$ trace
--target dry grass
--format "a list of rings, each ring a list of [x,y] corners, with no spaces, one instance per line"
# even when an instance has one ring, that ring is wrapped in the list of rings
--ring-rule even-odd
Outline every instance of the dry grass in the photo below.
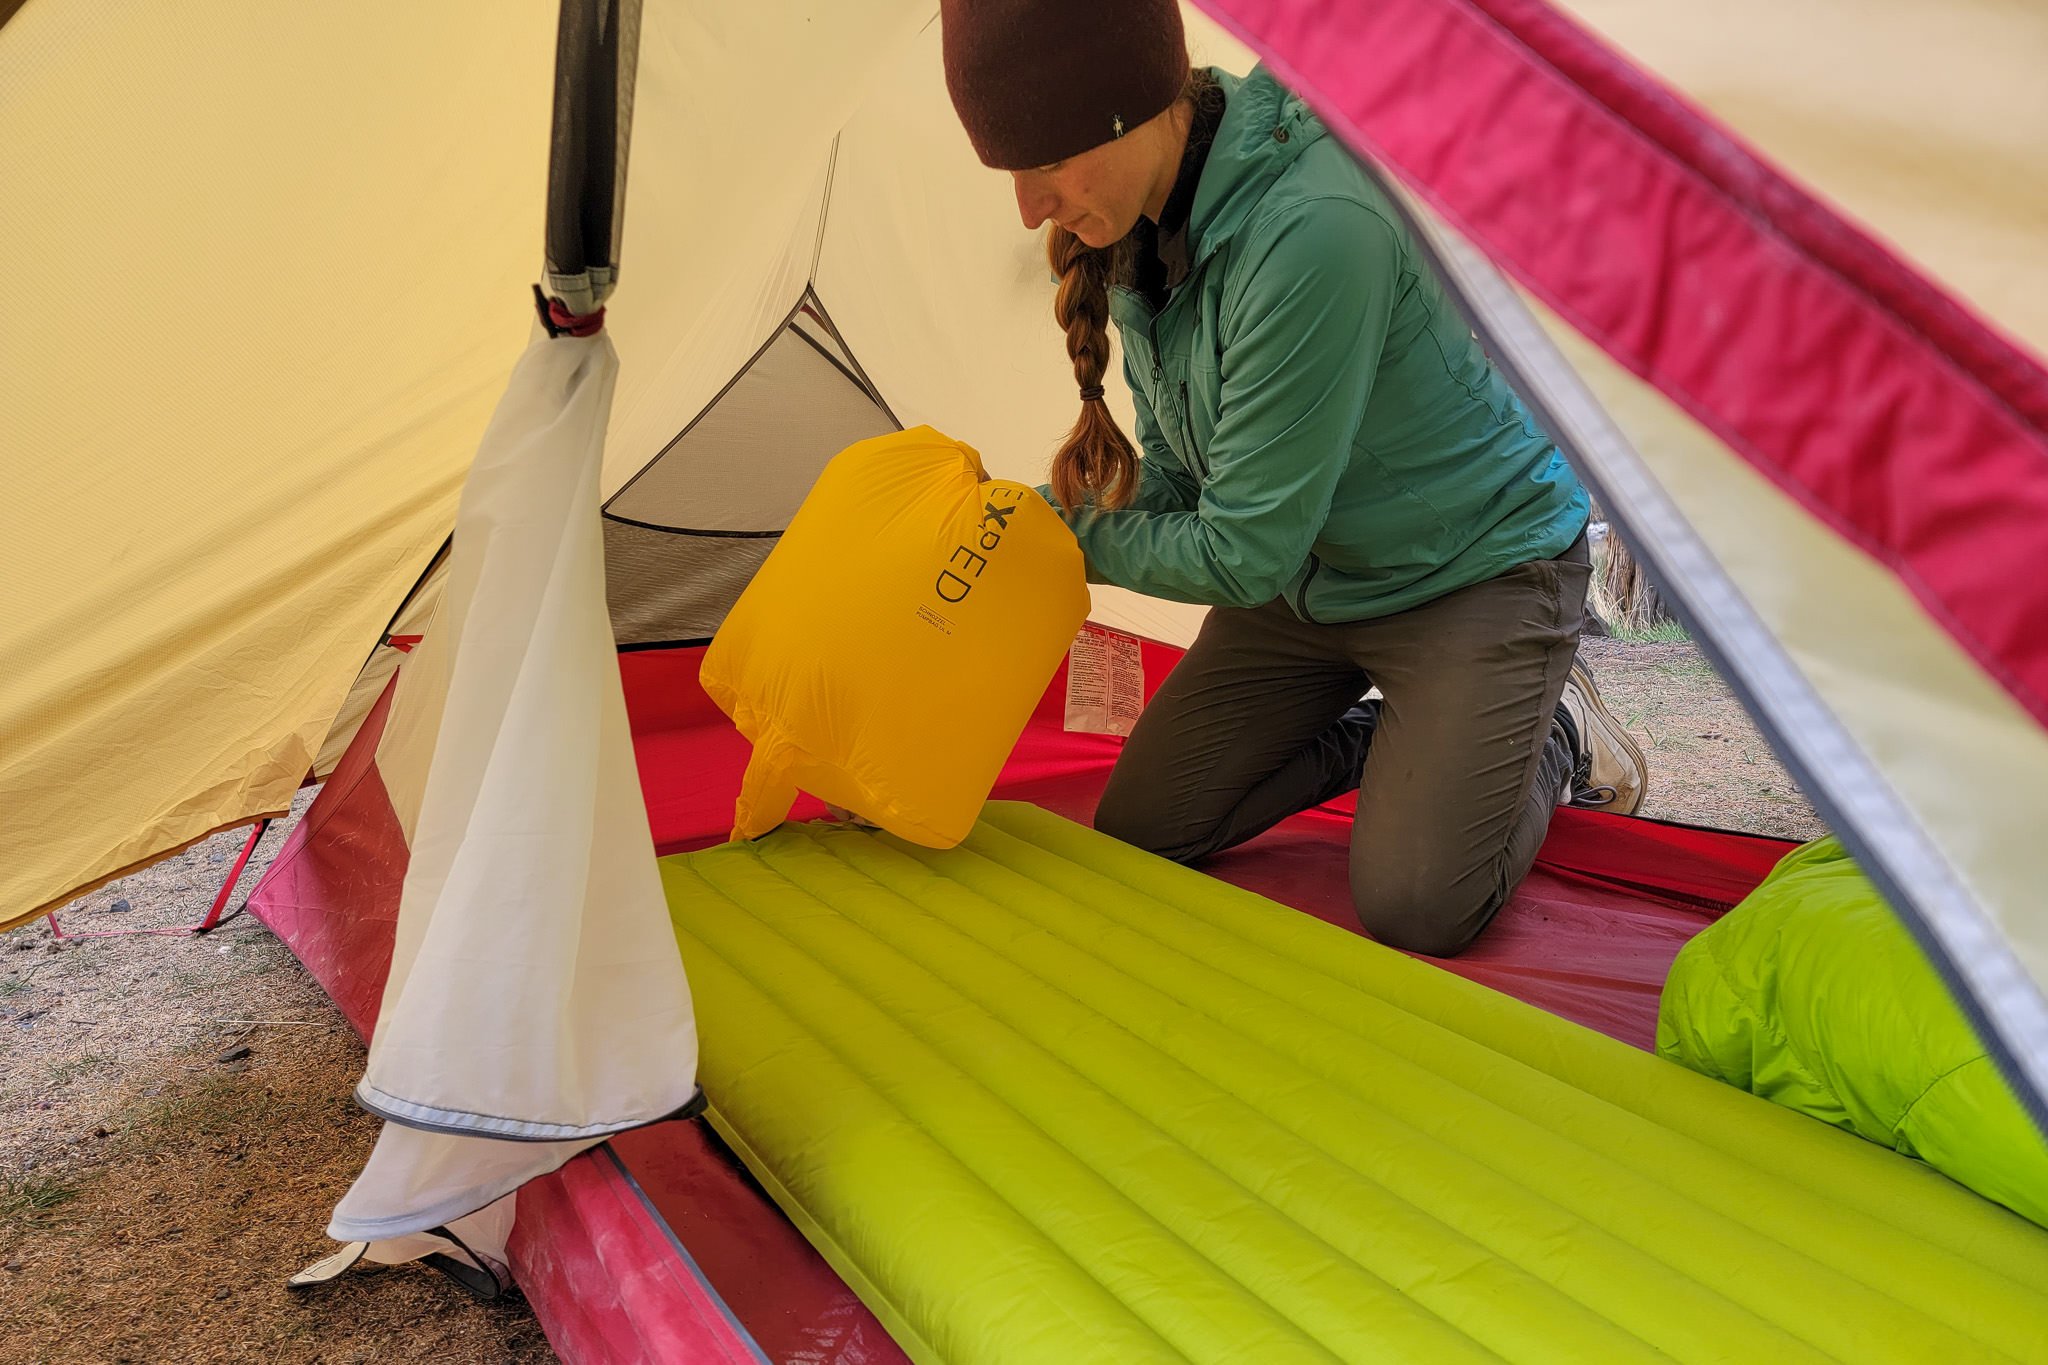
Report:
[[[138,937],[58,943],[43,923],[0,938],[0,1029],[7,1051],[0,1092],[0,1362],[154,1362],[551,1361],[553,1356],[525,1304],[479,1306],[433,1272],[411,1267],[352,1274],[328,1290],[303,1299],[282,1287],[289,1274],[334,1248],[322,1233],[328,1214],[367,1156],[378,1125],[349,1098],[363,1062],[362,1047],[320,990],[262,925],[244,916],[203,939]],[[230,833],[97,892],[59,914],[67,929],[190,922],[202,913],[243,836]],[[259,858],[281,845],[284,831],[272,830]],[[216,1060],[245,1045],[247,1058]]]
[[[1593,673],[1607,705],[1643,747],[1650,767],[1649,793],[1641,815],[1806,840],[1826,833],[1825,826],[1703,655],[1690,641],[1634,642],[1610,639],[1583,640],[1580,654]]]

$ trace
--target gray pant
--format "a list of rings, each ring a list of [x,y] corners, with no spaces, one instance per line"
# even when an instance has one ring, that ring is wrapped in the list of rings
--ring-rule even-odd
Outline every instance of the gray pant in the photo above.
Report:
[[[1389,945],[1438,956],[1458,953],[1485,927],[1532,863],[1572,767],[1572,754],[1553,717],[1575,653],[1591,569],[1584,537],[1557,559],[1532,562],[1410,610],[1375,620],[1333,625],[1303,624],[1284,603],[1212,611],[1193,646],[1160,688],[1128,739],[1097,811],[1099,830],[1177,861],[1192,862],[1251,838],[1281,820],[1356,788],[1359,793],[1349,861],[1353,902],[1365,930]],[[1384,700],[1359,704],[1367,685],[1378,686]]]

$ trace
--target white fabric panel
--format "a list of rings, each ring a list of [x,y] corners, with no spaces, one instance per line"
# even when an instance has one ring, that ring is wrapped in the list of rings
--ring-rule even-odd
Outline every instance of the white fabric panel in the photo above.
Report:
[[[471,469],[458,514],[443,599],[424,662],[448,679],[400,905],[392,967],[359,1096],[366,1107],[411,1126],[523,1140],[462,1150],[390,1134],[391,1156],[372,1162],[346,1201],[345,1238],[367,1240],[422,1229],[476,1208],[567,1157],[560,1140],[588,1138],[674,1113],[695,1095],[696,1040],[689,995],[655,866],[605,603],[598,479],[616,364],[609,338],[547,340],[538,334],[515,371]]]
[[[1076,386],[1051,309],[1053,294],[1042,235],[1022,229],[1007,175],[981,166],[954,116],[944,83],[936,24],[891,58],[886,77],[843,134],[817,275],[817,290],[850,349],[903,423],[928,424],[977,448],[993,477],[1041,481],[1054,446],[1079,412]],[[1120,422],[1131,423],[1130,397],[1112,366],[1108,399]]]
[[[336,1241],[369,1241],[368,1259],[395,1264],[448,1248],[437,1239],[421,1236],[430,1227],[449,1226],[475,1249],[503,1262],[516,1189],[525,1182],[551,1172],[603,1139],[539,1143],[517,1142],[424,1131],[386,1123],[361,1174],[336,1207],[326,1233]]]
[[[483,1208],[443,1225],[471,1251],[493,1261],[500,1272],[509,1273],[509,1240],[516,1218],[516,1194],[508,1194]],[[431,1234],[414,1234],[392,1239],[373,1241],[365,1250],[365,1259],[380,1264],[399,1264],[439,1252],[461,1254],[446,1238]]]
[[[390,712],[376,750],[376,766],[394,814],[409,848],[413,846],[419,813],[424,796],[452,670],[451,645],[437,625],[446,591],[445,576],[434,596],[432,612],[423,627],[423,640],[401,666]]]
[[[736,374],[799,300],[816,252],[818,217],[836,134],[899,49],[931,17],[932,5],[908,0],[848,0],[814,7],[691,0],[649,5],[644,13],[620,286],[607,319],[624,364],[606,462],[605,490],[612,493],[648,462]]]
[[[807,283],[823,202],[825,161],[811,166],[801,208],[785,223],[766,222],[718,271],[709,271],[687,251],[655,254],[643,271],[624,265],[624,283],[607,310],[607,329],[621,353],[623,371],[606,451],[603,490],[608,498],[637,476],[719,393],[775,331],[795,305]],[[670,226],[686,241],[695,229],[684,220]],[[628,251],[635,220],[628,210]],[[656,175],[648,171],[635,185]]]
[[[353,742],[362,723],[406,657],[406,653],[380,641],[334,719],[322,744],[314,768],[314,777],[323,780],[330,776]],[[388,636],[421,635],[438,607],[447,564],[444,556],[427,574],[388,626]]]

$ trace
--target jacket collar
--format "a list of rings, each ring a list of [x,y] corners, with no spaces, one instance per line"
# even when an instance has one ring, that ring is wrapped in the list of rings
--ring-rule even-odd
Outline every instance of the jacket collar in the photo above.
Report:
[[[1225,92],[1225,110],[1199,179],[1187,227],[1189,273],[1196,272],[1237,234],[1269,187],[1324,131],[1302,100],[1285,89],[1261,64],[1243,79],[1220,70],[1211,71]],[[1120,324],[1145,326],[1153,316],[1141,296],[1126,287],[1112,290],[1112,312]]]
[[[1200,264],[1235,236],[1269,187],[1324,131],[1302,100],[1282,87],[1261,64],[1243,79],[1218,71],[1214,73],[1227,94],[1225,111],[1197,189],[1190,220],[1193,262]]]

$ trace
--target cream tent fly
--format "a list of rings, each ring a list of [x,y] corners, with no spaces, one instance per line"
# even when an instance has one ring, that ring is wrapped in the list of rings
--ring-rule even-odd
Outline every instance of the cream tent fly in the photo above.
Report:
[[[327,785],[251,902],[373,1041],[360,1098],[389,1121],[375,1157],[334,1218],[340,1258],[432,1256],[486,1294],[516,1271],[565,1359],[778,1359],[776,1295],[802,1296],[880,1358],[959,1359],[797,1191],[781,1191],[806,1244],[736,1165],[740,1127],[715,1086],[739,942],[711,951],[692,906],[724,865],[656,863],[719,842],[745,751],[695,686],[696,659],[837,451],[918,424],[973,444],[994,476],[1036,483],[1075,406],[1040,241],[1019,229],[1006,182],[977,164],[946,100],[934,5],[587,1],[175,9],[31,0],[0,7],[0,237],[17,269],[0,379],[7,489],[0,542],[0,924],[18,925],[195,840],[281,812],[309,779]],[[1391,187],[1460,304],[1811,796],[1914,934],[2030,1113],[2048,1122],[2048,584],[2048,256],[2045,252],[2048,16],[1997,0],[1874,9],[1833,0],[1656,7],[1599,0],[1214,0],[1186,13],[1193,58],[1242,73],[1261,60]],[[1609,818],[1561,821],[1541,866],[1595,888],[1527,920],[1595,925],[1571,951],[1605,952],[1636,902],[1728,906],[1762,875],[1768,850],[1728,837]],[[996,793],[1083,818],[1115,741],[1063,735],[1051,694]],[[1090,620],[1154,681],[1199,624],[1198,610],[1098,587]],[[1594,988],[1562,993],[1511,946],[1460,972],[1628,1043],[1641,1023]],[[1226,879],[1314,913],[1311,818]],[[1057,854],[1102,876],[1117,856],[1006,811],[977,847],[1029,867]],[[765,1218],[751,1268],[684,1230]],[[1955,1280],[1977,1213],[1929,1211]],[[1835,1158],[1766,1121],[1815,1181]],[[1570,1112],[1611,1064],[1590,1062],[1550,1111]],[[2017,1266],[2041,1253],[2018,1232],[1981,1227]],[[1689,1142],[1683,1086],[1656,1131]],[[697,1124],[699,1045],[718,1137]],[[1655,993],[1649,954],[1610,981]]]

